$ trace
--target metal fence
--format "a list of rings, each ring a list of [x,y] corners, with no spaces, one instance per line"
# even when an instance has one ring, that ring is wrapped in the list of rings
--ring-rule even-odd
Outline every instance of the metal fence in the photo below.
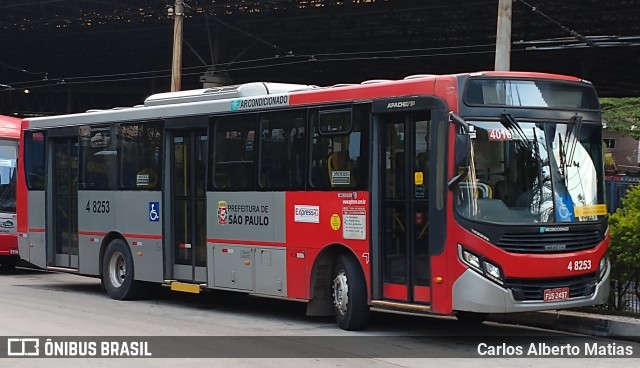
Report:
[[[608,303],[608,308],[614,310],[628,313],[640,316],[640,283],[638,279],[638,272],[636,272],[636,276],[631,280],[627,280],[626,282],[621,282],[617,280],[612,280],[611,283],[612,290],[611,291],[611,297]]]
[[[637,177],[624,180],[618,180],[610,179],[606,181],[606,186],[607,204],[609,213],[613,214],[617,209],[622,207],[622,200],[629,189],[634,186],[640,184]]]
[[[640,316],[640,270],[631,270],[629,279],[625,280],[611,280],[611,293],[607,304],[603,306],[599,306],[595,308],[599,310],[606,309],[636,316]],[[622,207],[622,200],[629,189],[636,185],[640,184],[637,177],[625,180],[615,180],[611,179],[606,181],[606,189],[608,209],[609,213],[613,214],[617,209]]]

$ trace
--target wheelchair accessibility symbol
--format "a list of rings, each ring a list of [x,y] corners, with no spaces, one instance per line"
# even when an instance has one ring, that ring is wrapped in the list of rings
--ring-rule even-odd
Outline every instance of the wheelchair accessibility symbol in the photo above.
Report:
[[[160,214],[160,207],[159,202],[149,202],[149,205],[148,218],[150,222],[159,222]]]

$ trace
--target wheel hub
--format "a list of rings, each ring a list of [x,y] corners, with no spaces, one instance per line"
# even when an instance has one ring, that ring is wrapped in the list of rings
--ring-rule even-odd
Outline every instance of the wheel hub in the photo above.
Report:
[[[114,252],[111,257],[109,263],[109,271],[110,280],[112,285],[117,288],[121,287],[125,279],[127,271],[126,266],[123,255],[119,252]]]
[[[347,278],[343,269],[333,280],[333,288],[334,306],[341,315],[345,315],[347,311],[348,305],[348,287]]]

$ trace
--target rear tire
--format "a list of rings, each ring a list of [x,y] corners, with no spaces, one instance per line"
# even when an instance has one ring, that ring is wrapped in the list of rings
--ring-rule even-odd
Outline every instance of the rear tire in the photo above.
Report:
[[[343,254],[339,256],[334,267],[331,289],[333,305],[333,310],[336,321],[339,327],[345,330],[360,330],[364,328],[368,322],[369,314],[369,307],[367,301],[367,294],[366,283],[359,264],[351,257]]]
[[[141,282],[134,280],[134,271],[133,260],[128,245],[121,239],[115,239],[109,243],[102,260],[102,283],[106,292],[112,299],[121,300],[127,300],[134,299],[140,296],[141,290]]]

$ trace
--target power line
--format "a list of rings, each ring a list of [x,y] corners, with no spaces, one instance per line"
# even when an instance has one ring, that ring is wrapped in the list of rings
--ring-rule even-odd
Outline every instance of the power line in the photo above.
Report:
[[[426,54],[422,53],[409,55],[406,53],[477,48],[490,47],[494,45],[472,45],[453,47],[444,47],[389,50],[374,52],[370,51],[345,53],[328,53],[313,55],[297,55],[285,57],[277,56],[272,57],[216,64],[217,68],[224,67],[223,71],[238,71],[262,68],[282,66],[312,62],[374,60],[403,59],[455,55],[469,55],[494,52],[492,50],[436,53]],[[123,77],[136,80],[162,77],[170,73],[169,69],[159,70],[86,76],[52,78],[50,83],[45,83],[46,86],[61,84],[95,83],[95,80],[106,82],[128,80]],[[185,73],[185,75],[194,75],[204,72],[209,66],[203,66],[185,67],[184,70],[198,70],[193,73]],[[19,88],[23,88],[28,85],[31,89],[37,82],[32,81],[26,82],[16,82],[11,84]],[[299,57],[302,60],[291,60]],[[239,65],[236,67],[229,67],[232,65]]]
[[[243,65],[260,61],[260,64],[225,68],[224,71],[234,72],[248,70],[262,69],[294,65],[327,62],[371,61],[382,60],[394,60],[448,56],[461,56],[494,53],[492,49],[486,50],[455,52],[433,53],[427,54],[423,53],[410,55],[404,54],[389,55],[390,51],[384,51],[374,55],[372,52],[323,54],[315,55],[294,56],[290,58],[276,57],[242,61]],[[27,88],[32,89],[49,87],[60,85],[107,83],[158,78],[170,78],[170,70],[161,70],[159,71],[150,71],[91,76],[69,77],[48,80],[47,83],[40,84],[36,82],[25,82],[11,83],[16,88]],[[465,49],[473,47],[481,47],[493,45],[477,45],[475,46],[447,47],[427,49],[399,50],[397,51],[408,52],[454,49]],[[200,75],[207,70],[205,66],[184,68],[193,72],[182,73],[186,76]],[[233,62],[219,65],[234,65]],[[294,61],[292,58],[301,58]]]
[[[560,28],[574,37],[580,40],[593,47],[597,47],[598,45],[576,31],[567,27],[562,24],[541,11],[537,7],[530,4],[523,0],[514,0],[519,1],[529,7],[531,11],[538,14],[546,19],[552,23],[560,27]]]
[[[18,71],[27,74],[38,76],[44,76],[44,79],[47,79],[48,72],[32,72],[23,68],[13,66],[0,61],[0,66],[2,66],[8,69]]]

